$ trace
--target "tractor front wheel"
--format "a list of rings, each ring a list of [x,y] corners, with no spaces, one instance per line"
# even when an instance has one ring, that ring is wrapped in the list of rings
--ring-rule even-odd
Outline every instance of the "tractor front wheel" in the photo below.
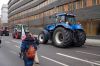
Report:
[[[38,37],[39,41],[39,43],[44,44],[46,44],[48,42],[48,38],[47,40],[45,33],[41,32]]]
[[[63,48],[68,47],[71,45],[72,39],[72,34],[70,30],[60,27],[59,27],[54,31],[53,36],[53,44],[57,47]]]

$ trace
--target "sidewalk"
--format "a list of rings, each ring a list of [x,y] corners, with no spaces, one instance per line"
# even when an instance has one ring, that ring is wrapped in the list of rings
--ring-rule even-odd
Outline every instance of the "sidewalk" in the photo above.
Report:
[[[88,45],[96,46],[100,46],[100,39],[87,39],[85,44]]]

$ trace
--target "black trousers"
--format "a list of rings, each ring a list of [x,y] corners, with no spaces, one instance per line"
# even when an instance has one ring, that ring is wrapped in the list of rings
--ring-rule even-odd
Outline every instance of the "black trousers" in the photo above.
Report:
[[[0,40],[0,45],[1,43],[1,38]]]

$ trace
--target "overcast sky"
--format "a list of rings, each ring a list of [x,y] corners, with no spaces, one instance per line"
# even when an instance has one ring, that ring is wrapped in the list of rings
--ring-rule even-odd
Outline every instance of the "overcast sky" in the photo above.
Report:
[[[1,8],[3,4],[7,4],[9,0],[0,0],[0,16],[1,14]]]

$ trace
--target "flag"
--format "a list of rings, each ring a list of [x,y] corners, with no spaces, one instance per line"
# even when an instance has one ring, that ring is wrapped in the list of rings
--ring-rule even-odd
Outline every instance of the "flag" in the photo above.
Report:
[[[23,25],[22,26],[22,30],[21,34],[22,32],[21,37],[22,42],[26,37],[26,36]]]

